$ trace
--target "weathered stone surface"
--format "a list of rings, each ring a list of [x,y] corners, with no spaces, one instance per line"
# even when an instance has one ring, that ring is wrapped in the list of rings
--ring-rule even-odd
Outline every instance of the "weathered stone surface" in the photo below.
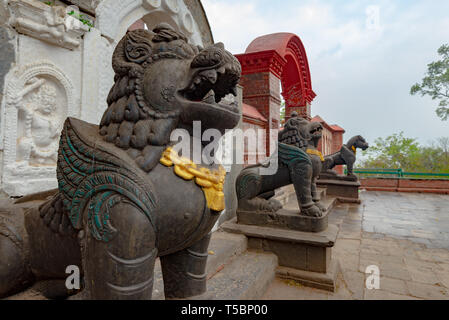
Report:
[[[359,192],[360,182],[356,181],[351,181],[329,180],[324,180],[318,179],[317,184],[319,187],[326,188],[327,195],[331,195],[339,197],[347,198],[352,199],[359,199]]]
[[[413,297],[409,295],[396,294],[392,292],[381,290],[371,290],[365,289],[364,300],[422,300],[422,299],[414,297]]]
[[[364,298],[365,278],[365,274],[361,272],[353,271],[343,271],[343,277],[345,285],[352,294],[353,299],[357,300],[361,300]]]
[[[449,293],[448,289],[441,286],[432,285],[408,281],[407,286],[409,290],[411,295],[418,298],[436,300],[445,300],[449,299]]]
[[[432,230],[432,235],[439,234],[441,238],[447,237],[447,210],[444,209],[449,197],[440,195],[376,192],[361,192],[363,206],[351,204],[339,204],[332,213],[331,217],[337,216],[344,233],[340,232],[332,253],[334,258],[339,260],[343,273],[342,283],[337,282],[337,291],[333,293],[306,287],[289,281],[275,280],[263,298],[268,299],[292,299],[296,300],[321,299],[413,300],[430,299],[449,299],[446,293],[449,289],[449,251],[448,242],[433,242],[429,247],[416,241],[421,238],[412,237],[410,227],[412,222],[415,229]],[[367,290],[365,284],[368,275],[364,273],[368,265],[377,265],[380,270],[380,289]],[[359,238],[344,238],[353,227],[352,221],[368,221],[370,230],[375,229],[380,233],[367,232],[366,226]],[[435,275],[438,280],[437,284],[425,283],[435,281]],[[396,230],[407,230],[404,235]],[[421,237],[429,236],[429,233],[422,233]],[[403,280],[413,278],[417,281]],[[392,272],[396,269],[397,273]]]
[[[203,7],[201,1],[193,0],[184,0],[187,7],[189,9],[198,25],[199,31],[201,35],[204,45],[207,46],[213,44],[214,42],[213,36],[210,27],[209,22],[206,15]]]
[[[9,5],[12,11],[11,19],[9,22],[18,32],[51,44],[73,50],[79,47],[82,43],[81,36],[90,29],[70,15],[67,15],[65,7],[60,5],[50,6],[39,1],[29,0],[10,0]]]
[[[250,237],[286,242],[306,244],[315,246],[326,247],[333,247],[337,237],[338,229],[336,226],[330,225],[327,230],[316,233],[312,233],[289,230],[277,229],[266,227],[255,226],[236,224],[236,218],[223,224],[221,227],[224,231],[247,235],[245,236]]]
[[[0,25],[0,43],[2,44],[0,48],[0,55],[2,58],[0,62],[0,101],[1,101],[3,93],[5,77],[9,71],[12,64],[16,61],[15,48],[14,41],[15,37],[12,31],[4,25]]]
[[[319,232],[325,230],[328,225],[328,212],[321,217],[315,218],[313,217],[301,216],[299,212],[290,210],[282,209],[274,213],[238,211],[237,215],[239,224],[276,227],[278,228],[285,229],[309,232]]]
[[[277,259],[276,255],[269,253],[246,252],[238,257],[212,278],[208,283],[208,293],[213,300],[248,300],[260,298],[274,278],[277,265]]]
[[[222,229],[226,231],[244,234],[248,237],[248,247],[257,250],[272,252],[277,255],[280,266],[300,270],[296,278],[291,276],[292,279],[302,279],[302,284],[308,284],[328,290],[335,290],[335,280],[337,276],[339,268],[336,267],[336,262],[332,263],[332,258],[331,247],[334,246],[338,230],[336,226],[331,225],[324,231],[315,233],[268,227],[240,224],[235,219],[222,225]],[[313,273],[322,274],[314,276]],[[301,275],[304,270],[305,274]]]
[[[212,234],[211,241],[208,248],[208,253],[209,255],[206,270],[209,278],[222,269],[226,263],[235,258],[247,250],[247,240],[246,236],[217,231]]]
[[[251,212],[240,210],[237,211],[237,219],[238,223],[242,224],[262,226],[308,232],[320,232],[325,230],[328,226],[328,217],[337,202],[336,198],[331,197],[327,198],[322,197],[320,202],[325,211],[321,217],[312,217],[301,215],[295,194],[286,192],[289,200],[284,208],[272,213],[260,211]],[[321,188],[320,193],[321,194],[325,191]],[[279,199],[276,196],[275,199]]]
[[[326,272],[324,273],[313,272],[285,267],[278,267],[276,273],[279,278],[286,279],[292,279],[306,286],[319,289],[335,292],[337,288],[336,287],[337,278],[340,272],[340,269],[338,261],[332,261],[330,266]]]
[[[386,277],[381,276],[380,281],[380,290],[383,290],[394,294],[405,295],[409,295],[409,291],[404,280],[397,279]]]
[[[95,15],[95,10],[98,5],[102,0],[70,0],[66,2],[68,2],[78,7],[83,11],[87,12],[90,14]]]
[[[317,247],[298,244],[293,244],[286,242],[268,240],[264,240],[259,238],[250,238],[248,242],[248,247],[253,249],[262,250],[275,253],[278,257],[280,266],[282,266],[304,270],[314,272],[327,273],[331,259],[331,249],[329,248]]]
[[[21,250],[27,246],[28,242],[28,238],[24,226],[24,209],[13,205],[11,201],[3,200],[0,204],[0,244],[2,261],[3,265],[0,265],[1,274],[0,281],[0,292],[10,292],[15,293],[25,288],[31,283],[32,279],[28,256],[28,252]]]

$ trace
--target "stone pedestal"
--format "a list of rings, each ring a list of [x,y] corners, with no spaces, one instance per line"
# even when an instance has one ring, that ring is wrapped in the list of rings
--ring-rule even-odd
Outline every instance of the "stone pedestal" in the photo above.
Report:
[[[237,222],[240,224],[262,226],[273,227],[283,229],[287,229],[308,232],[320,232],[326,229],[328,225],[328,215],[318,218],[302,216],[301,217],[299,211],[282,209],[274,213],[266,213],[242,211],[238,211],[237,216]]]
[[[336,179],[318,179],[317,182],[317,186],[321,188],[326,188],[326,195],[333,196],[337,197],[340,202],[351,202],[360,203],[359,197],[359,193],[360,181],[351,181]]]
[[[248,239],[248,248],[261,251],[267,251],[276,254],[278,258],[279,266],[277,273],[279,277],[293,279],[304,285],[335,292],[335,285],[338,272],[338,261],[332,261],[331,251],[337,238],[338,228],[333,225],[328,226],[327,220],[329,209],[322,218],[313,218],[302,216],[297,212],[283,209],[273,214],[244,212],[238,212],[236,218],[223,224],[221,228],[225,231],[245,235]],[[329,210],[333,205],[334,201],[332,201]]]
[[[337,202],[335,197],[325,198],[325,189],[320,189],[319,192],[321,200],[320,203],[325,207],[326,212],[323,216],[318,218],[305,216],[300,214],[300,210],[297,204],[296,196],[293,189],[290,194],[288,189],[283,191],[286,192],[287,203],[284,204],[284,208],[272,213],[247,211],[237,210],[237,223],[247,225],[251,225],[262,226],[308,232],[320,232],[325,230],[328,226],[328,215]],[[288,203],[288,201],[293,202],[295,203]],[[276,195],[274,199],[278,199]]]

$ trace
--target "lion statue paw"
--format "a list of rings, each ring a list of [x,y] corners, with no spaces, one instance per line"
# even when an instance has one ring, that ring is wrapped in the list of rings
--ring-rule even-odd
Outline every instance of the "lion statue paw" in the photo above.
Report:
[[[322,217],[323,214],[321,210],[316,204],[313,205],[307,208],[301,208],[301,214],[306,216],[315,217]]]
[[[318,201],[316,203],[315,201],[315,206],[317,206],[324,214],[326,211],[326,207],[325,209],[324,205],[320,204],[322,203]]]

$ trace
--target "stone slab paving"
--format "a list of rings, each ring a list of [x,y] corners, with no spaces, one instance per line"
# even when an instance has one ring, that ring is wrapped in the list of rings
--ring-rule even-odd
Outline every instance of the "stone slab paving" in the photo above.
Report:
[[[340,226],[338,238],[332,254],[340,261],[343,276],[338,281],[337,293],[330,293],[320,290],[304,287],[292,281],[275,280],[262,298],[267,299],[372,299],[380,300],[397,299],[436,299],[449,300],[449,195],[378,192],[361,192],[362,204],[339,204],[330,215],[328,223]],[[378,265],[380,273],[380,290],[367,290],[365,284],[367,277],[366,266]]]

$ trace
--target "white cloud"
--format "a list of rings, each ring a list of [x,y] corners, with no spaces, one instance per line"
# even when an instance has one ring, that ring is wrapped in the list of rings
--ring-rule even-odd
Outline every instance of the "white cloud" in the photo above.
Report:
[[[377,137],[404,130],[406,135],[422,138],[424,143],[433,138],[447,134],[448,122],[441,122],[433,112],[437,104],[429,99],[409,95],[410,86],[423,77],[427,64],[437,58],[436,51],[441,44],[449,42],[449,19],[446,15],[449,10],[449,2],[442,0],[410,2],[393,2],[385,0],[371,1],[366,0],[336,1],[311,0],[295,1],[285,1],[275,10],[256,0],[244,1],[202,0],[216,40],[224,42],[226,47],[233,53],[242,53],[253,39],[264,34],[279,32],[293,32],[301,38],[307,51],[314,90],[318,95],[312,106],[312,114],[319,114],[332,123],[336,122],[347,130],[346,137],[361,133],[371,140]],[[373,4],[379,6],[379,28],[367,29],[367,7]]]
[[[208,17],[209,22],[216,42],[223,42],[228,50],[234,53],[243,53],[251,41],[258,36],[270,32],[265,19],[257,10],[257,1],[247,1],[230,4],[226,1],[210,0],[204,0],[202,2]]]

